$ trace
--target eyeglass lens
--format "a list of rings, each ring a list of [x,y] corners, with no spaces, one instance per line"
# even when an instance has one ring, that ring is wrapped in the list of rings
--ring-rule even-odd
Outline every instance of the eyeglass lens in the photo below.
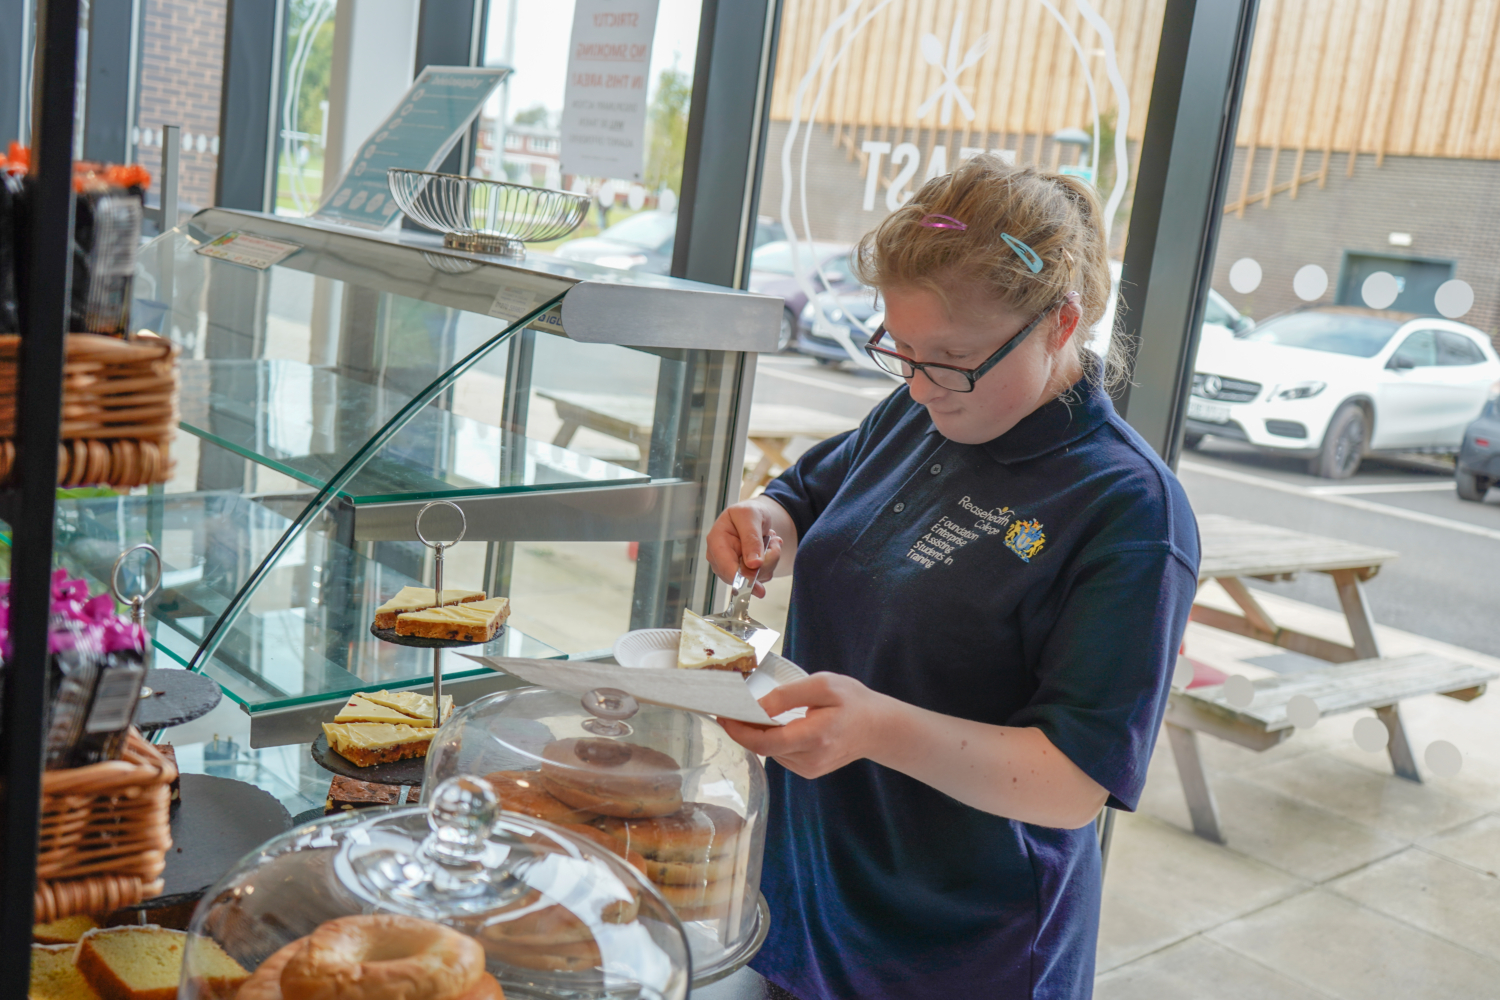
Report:
[[[956,370],[936,367],[927,367],[924,372],[939,387],[956,391],[969,391],[970,383],[964,374]],[[908,379],[914,375],[915,369],[899,357],[876,351],[869,352],[877,364],[890,373]]]

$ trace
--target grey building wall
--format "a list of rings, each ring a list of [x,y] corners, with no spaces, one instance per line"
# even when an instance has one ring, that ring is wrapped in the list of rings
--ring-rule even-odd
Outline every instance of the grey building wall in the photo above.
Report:
[[[1292,290],[1293,275],[1305,264],[1321,265],[1331,279],[1326,293],[1315,305],[1334,302],[1345,252],[1454,261],[1454,276],[1470,284],[1476,297],[1471,311],[1459,319],[1500,338],[1500,161],[1387,156],[1378,168],[1373,154],[1359,154],[1352,179],[1346,176],[1347,154],[1333,154],[1325,188],[1303,184],[1295,201],[1286,193],[1275,194],[1268,206],[1260,201],[1247,206],[1243,219],[1232,213],[1224,216],[1213,273],[1213,286],[1240,310],[1260,320],[1305,304]],[[1227,278],[1232,263],[1245,256],[1257,260],[1264,274],[1260,286],[1246,295],[1233,291]],[[1238,199],[1247,150],[1238,148],[1228,188],[1230,199]],[[1251,191],[1264,191],[1269,155],[1262,149],[1251,177]],[[1291,179],[1296,151],[1281,152],[1277,180]],[[1321,162],[1321,151],[1306,154],[1303,175],[1313,173]],[[1388,239],[1393,232],[1411,234],[1411,246],[1392,246]]]

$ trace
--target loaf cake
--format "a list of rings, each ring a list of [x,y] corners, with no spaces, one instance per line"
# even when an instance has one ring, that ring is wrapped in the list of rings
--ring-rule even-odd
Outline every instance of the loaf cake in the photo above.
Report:
[[[48,923],[33,925],[33,941],[38,944],[52,945],[76,943],[84,933],[100,926],[92,916],[80,914],[68,917]]]
[[[377,608],[374,623],[376,628],[387,629],[396,627],[397,616],[403,613],[423,610],[437,606],[440,602],[435,597],[434,588],[404,587],[400,592]],[[441,603],[446,604],[482,601],[487,597],[483,591],[444,588]]]
[[[683,669],[701,669],[735,671],[746,677],[756,669],[757,662],[754,648],[747,642],[712,624],[692,611],[684,609],[677,667]]]
[[[30,982],[27,996],[28,1000],[100,1000],[99,996],[89,985],[73,962],[76,946],[72,944],[40,945],[35,943],[31,950]]]
[[[85,933],[77,946],[75,962],[84,979],[103,1000],[175,1000],[182,973],[187,933],[152,925],[137,925],[96,930]],[[231,995],[250,975],[210,939],[202,938],[195,945],[195,977],[212,989],[211,995]]]
[[[478,643],[489,642],[508,617],[509,611],[508,599],[501,597],[476,602],[430,608],[425,610],[403,613],[397,616],[395,628],[398,635]]]
[[[410,758],[425,757],[431,740],[437,730],[430,727],[380,723],[323,723],[322,727],[331,749],[358,766],[368,766]]]

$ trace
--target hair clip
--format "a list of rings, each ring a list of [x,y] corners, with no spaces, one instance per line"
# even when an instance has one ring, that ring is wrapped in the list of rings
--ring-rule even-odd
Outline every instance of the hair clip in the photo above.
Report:
[[[964,232],[968,228],[967,224],[947,215],[933,213],[926,215],[919,221],[919,226],[938,229],[952,229]]]
[[[1037,253],[1026,244],[1006,233],[1001,232],[1001,237],[1021,258],[1033,273],[1038,273],[1043,269],[1044,263]]]

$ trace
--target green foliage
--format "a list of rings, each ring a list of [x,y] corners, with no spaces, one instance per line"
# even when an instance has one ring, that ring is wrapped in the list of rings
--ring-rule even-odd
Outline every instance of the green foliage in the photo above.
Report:
[[[645,175],[645,186],[651,193],[667,187],[679,194],[682,174],[692,82],[688,74],[674,68],[662,71],[648,111],[647,122],[647,151]]]
[[[330,13],[311,41],[296,102],[296,130],[318,136],[322,129],[323,120],[321,104],[328,99],[328,95],[335,25]],[[318,17],[322,8],[331,6],[330,0],[290,0],[287,11],[286,58],[290,60],[300,40],[305,26]]]
[[[514,123],[521,125],[537,125],[546,126],[549,122],[550,115],[548,110],[543,104],[539,103],[517,112],[514,117]]]

